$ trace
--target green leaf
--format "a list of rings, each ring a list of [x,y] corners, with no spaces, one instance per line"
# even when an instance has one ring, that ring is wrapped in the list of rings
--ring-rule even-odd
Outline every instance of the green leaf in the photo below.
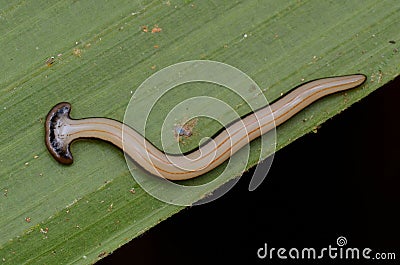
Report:
[[[121,151],[106,143],[94,140],[82,141],[73,145],[75,163],[69,167],[58,164],[48,153],[44,144],[43,120],[52,106],[61,101],[70,101],[73,106],[73,118],[101,116],[123,121],[124,111],[133,92],[150,75],[165,67],[182,61],[204,59],[224,62],[240,69],[257,82],[271,101],[302,82],[322,77],[363,72],[369,79],[362,88],[327,97],[312,105],[277,129],[278,150],[317,126],[399,75],[400,69],[399,45],[400,41],[400,2],[396,1],[215,1],[42,1],[16,1],[0,1],[0,136],[0,260],[5,264],[65,264],[70,263],[89,264],[107,255],[117,248],[183,208],[158,201],[140,188],[130,174]],[[202,119],[196,126],[197,135],[186,142],[183,150],[194,149],[202,137],[214,135],[220,128],[219,123]],[[161,149],[159,132],[165,107],[170,104],[167,97],[159,110],[154,112],[149,140]],[[183,89],[171,93],[168,98],[178,100],[197,95],[199,90]],[[234,102],[232,96],[224,92],[219,94],[210,88],[204,90],[208,95]],[[218,170],[189,183],[196,184],[217,176]],[[251,152],[248,168],[258,163],[258,151]],[[236,110],[242,115],[249,111],[244,106]],[[242,174],[232,169],[230,177],[234,178]],[[45,62],[52,57],[54,62],[50,65]],[[215,189],[225,181],[216,182]],[[257,141],[251,145],[257,148]],[[210,191],[204,190],[204,196]]]

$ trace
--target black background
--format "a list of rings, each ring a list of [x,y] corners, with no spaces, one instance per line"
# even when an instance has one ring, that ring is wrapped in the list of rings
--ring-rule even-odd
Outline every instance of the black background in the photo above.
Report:
[[[261,260],[257,258],[257,250],[267,242],[268,247],[300,248],[305,247],[321,248],[331,246],[336,247],[336,240],[340,235],[347,238],[347,247],[370,248],[375,252],[396,252],[397,261],[381,261],[376,264],[400,264],[400,219],[399,215],[400,197],[400,156],[399,123],[400,77],[322,125],[316,134],[310,133],[276,153],[272,167],[266,179],[259,188],[252,192],[247,191],[251,175],[244,175],[233,189],[216,201],[204,205],[188,208],[168,219],[114,252],[114,253],[95,264],[289,264],[319,263],[318,261],[302,260]],[[323,263],[338,264],[344,261],[325,259]],[[355,263],[364,264],[364,260]],[[370,260],[371,265],[377,260]]]

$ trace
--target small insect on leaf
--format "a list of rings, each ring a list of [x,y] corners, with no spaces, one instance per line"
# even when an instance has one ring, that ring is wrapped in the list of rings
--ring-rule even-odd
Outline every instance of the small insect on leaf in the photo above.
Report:
[[[179,142],[180,138],[181,137],[191,137],[193,133],[193,129],[196,125],[198,120],[199,119],[195,118],[191,120],[182,125],[180,124],[175,124],[174,129],[174,133],[175,137]]]
[[[50,67],[55,61],[55,57],[53,56],[52,56],[46,60],[46,65]]]

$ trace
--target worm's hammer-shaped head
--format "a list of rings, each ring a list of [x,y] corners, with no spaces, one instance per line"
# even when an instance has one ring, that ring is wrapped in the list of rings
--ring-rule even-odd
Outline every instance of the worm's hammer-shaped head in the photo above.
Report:
[[[48,114],[45,123],[45,142],[47,147],[49,151],[55,159],[59,162],[63,164],[73,164],[73,159],[72,155],[70,151],[70,144],[71,142],[69,138],[65,127],[69,126],[71,105],[66,102],[62,102],[53,107]]]

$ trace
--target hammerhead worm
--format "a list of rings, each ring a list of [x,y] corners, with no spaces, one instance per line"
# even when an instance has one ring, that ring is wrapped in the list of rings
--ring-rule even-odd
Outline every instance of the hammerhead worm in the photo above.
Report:
[[[70,164],[74,161],[69,147],[73,141],[80,138],[98,138],[111,143],[122,149],[135,162],[153,175],[172,180],[184,180],[199,176],[215,168],[252,140],[266,133],[277,126],[283,123],[300,111],[320,98],[330,94],[359,86],[367,79],[363,74],[351,75],[319,79],[301,85],[275,102],[269,107],[262,108],[229,125],[211,141],[201,146],[197,150],[185,155],[169,155],[159,150],[136,131],[123,123],[111,119],[103,118],[70,119],[71,104],[64,102],[60,103],[53,107],[48,114],[45,123],[45,142],[49,151],[56,160],[63,164]]]

